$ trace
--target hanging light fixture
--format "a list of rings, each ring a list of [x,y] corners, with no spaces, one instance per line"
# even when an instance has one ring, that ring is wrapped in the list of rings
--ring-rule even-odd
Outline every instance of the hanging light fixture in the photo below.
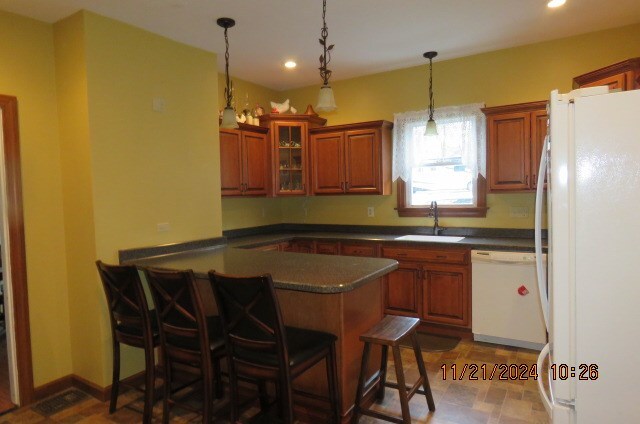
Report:
[[[423,54],[424,57],[429,59],[429,117],[428,121],[426,125],[425,134],[427,136],[436,136],[438,135],[436,123],[433,118],[434,112],[433,85],[432,76],[432,62],[433,58],[437,56],[437,52],[431,51]]]
[[[226,82],[225,95],[226,105],[223,114],[221,128],[238,128],[238,124],[236,120],[236,114],[232,106],[233,95],[232,92],[233,89],[229,74],[229,45],[227,32],[229,28],[233,27],[235,24],[235,20],[230,18],[223,18],[225,17],[217,19],[217,24],[224,29],[225,47],[225,70]]]
[[[323,26],[321,30],[321,38],[318,40],[323,47],[323,53],[320,57],[320,75],[323,81],[323,85],[320,89],[316,110],[325,112],[329,112],[333,111],[337,108],[331,86],[328,84],[332,71],[326,68],[331,59],[331,51],[334,47],[334,44],[327,45],[328,28],[327,28],[325,16],[326,16],[326,0],[323,0]]]

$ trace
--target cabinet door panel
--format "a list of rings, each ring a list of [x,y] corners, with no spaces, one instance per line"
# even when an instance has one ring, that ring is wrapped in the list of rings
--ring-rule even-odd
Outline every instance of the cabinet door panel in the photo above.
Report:
[[[276,195],[302,195],[307,194],[307,125],[304,123],[282,121],[273,124],[274,161],[273,163],[276,171],[274,181],[275,186],[274,191]]]
[[[608,86],[610,90],[617,89],[624,91],[628,90],[627,83],[627,77],[626,73],[621,73],[614,75],[610,76],[594,81],[584,84],[580,87]]]
[[[241,132],[233,130],[220,130],[221,180],[221,192],[222,196],[227,196],[242,195],[242,165],[241,142]]]
[[[374,244],[347,244],[342,241],[340,254],[346,256],[351,256],[374,257],[378,257],[378,246]]]
[[[489,117],[488,122],[489,140],[490,186],[490,190],[524,190],[529,189],[530,159],[530,113],[524,112],[498,115]]]
[[[532,188],[536,188],[540,162],[544,140],[547,134],[547,128],[548,116],[545,110],[530,113],[532,122],[531,127],[532,131],[531,136],[531,161],[532,165],[531,174],[531,180],[530,184]],[[547,181],[546,176],[545,178],[545,184]]]
[[[340,247],[339,242],[315,242],[315,253],[319,254],[334,255],[339,255]]]
[[[245,189],[244,195],[266,195],[268,190],[268,180],[269,176],[268,169],[267,138],[265,134],[258,134],[243,132],[244,165],[243,170]]]
[[[314,244],[314,242],[309,240],[296,240],[292,242],[293,247],[292,251],[300,253],[315,253]]]
[[[419,317],[419,278],[421,270],[419,265],[400,262],[398,269],[388,274],[384,280],[384,289],[385,313],[408,316]]]
[[[380,136],[376,130],[361,130],[359,131],[347,131],[345,137],[345,166],[347,189],[348,193],[381,193],[380,168]]]
[[[428,264],[423,282],[422,293],[422,303],[423,319],[429,322],[467,326],[470,324],[469,319],[470,314],[468,297],[469,297],[468,269],[465,267],[455,267],[453,266],[441,267]]]
[[[311,135],[312,161],[312,176],[313,192],[317,194],[342,193],[344,190],[345,177],[344,179],[344,133],[340,132]]]

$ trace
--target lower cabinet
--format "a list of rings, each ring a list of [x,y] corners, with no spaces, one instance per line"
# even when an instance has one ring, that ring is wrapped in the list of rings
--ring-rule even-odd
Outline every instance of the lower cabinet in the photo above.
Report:
[[[470,311],[469,272],[467,266],[439,265],[426,264],[422,281],[422,318],[426,321],[436,323],[449,324],[466,327],[470,325]]]
[[[456,327],[466,329],[471,327],[471,318],[469,250],[450,250],[411,246],[406,248],[394,246],[382,248],[382,257],[399,260],[399,268],[386,276],[384,286],[385,304],[385,313],[389,314],[419,317],[424,323]]]
[[[319,254],[332,255],[340,255],[340,242],[333,242],[315,241],[315,253]]]
[[[266,245],[254,247],[252,250],[267,251],[293,251],[292,247],[291,242],[288,241]]]
[[[399,268],[386,276],[384,283],[384,303],[385,313],[397,315],[420,317],[420,305],[419,298],[422,270],[420,265],[411,263],[399,262]]]
[[[292,240],[291,243],[291,251],[299,253],[315,253],[314,241],[310,240]]]

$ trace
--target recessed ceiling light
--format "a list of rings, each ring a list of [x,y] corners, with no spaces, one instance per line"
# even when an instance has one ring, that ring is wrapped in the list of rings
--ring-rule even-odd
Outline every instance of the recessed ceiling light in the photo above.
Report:
[[[284,66],[289,69],[292,69],[296,67],[297,65],[295,61],[289,60],[284,63]]]
[[[549,0],[547,6],[550,8],[556,8],[561,6],[565,4],[566,2],[566,0]]]

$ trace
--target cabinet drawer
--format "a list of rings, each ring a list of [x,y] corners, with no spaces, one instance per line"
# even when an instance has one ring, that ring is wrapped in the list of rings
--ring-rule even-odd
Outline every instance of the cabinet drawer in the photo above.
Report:
[[[422,248],[388,247],[382,247],[382,256],[386,258],[390,258],[402,260],[410,260],[425,261],[443,263],[447,263],[466,264],[468,261],[468,251],[464,250],[438,250]]]
[[[339,255],[339,242],[315,242],[315,253],[319,254],[334,255]]]
[[[352,244],[346,244],[342,243],[341,250],[341,255],[352,256],[374,257],[378,257],[378,250],[376,245]]]

